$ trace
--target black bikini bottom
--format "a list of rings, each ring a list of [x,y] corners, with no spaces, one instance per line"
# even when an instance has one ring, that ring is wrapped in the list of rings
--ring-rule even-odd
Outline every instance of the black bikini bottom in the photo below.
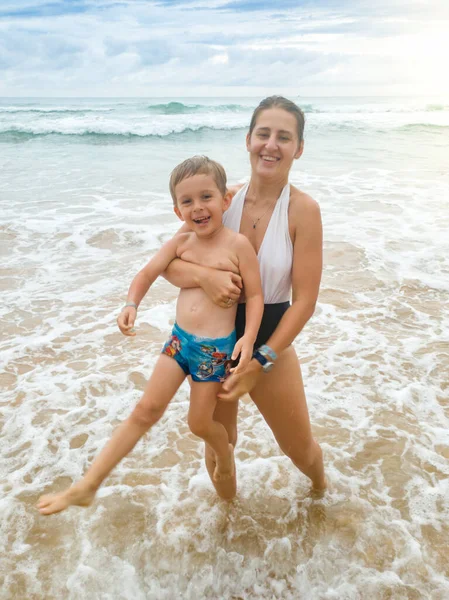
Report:
[[[264,305],[264,311],[260,328],[253,348],[256,349],[267,342],[276,328],[285,312],[290,306],[290,302],[286,301],[281,303]],[[237,337],[238,340],[244,333],[246,319],[245,317],[246,303],[238,304],[235,324]]]

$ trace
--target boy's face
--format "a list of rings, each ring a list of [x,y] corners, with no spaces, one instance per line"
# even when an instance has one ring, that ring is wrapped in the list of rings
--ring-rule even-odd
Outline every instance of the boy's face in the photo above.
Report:
[[[213,234],[222,227],[222,216],[225,210],[229,207],[231,200],[231,195],[227,192],[224,197],[219,189],[212,175],[197,174],[183,180],[175,186],[175,192],[177,203],[174,209],[177,216],[188,224],[191,230],[201,237],[208,237]]]

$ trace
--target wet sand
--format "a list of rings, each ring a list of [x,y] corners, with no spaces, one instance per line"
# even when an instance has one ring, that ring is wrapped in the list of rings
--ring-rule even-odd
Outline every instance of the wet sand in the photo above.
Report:
[[[59,491],[77,478],[139,396],[166,333],[150,323],[158,321],[162,306],[172,315],[176,291],[166,282],[159,284],[139,316],[139,334],[134,340],[124,340],[109,321],[120,298],[111,297],[94,310],[76,302],[64,309],[71,314],[62,333],[52,337],[48,316],[58,308],[33,299],[28,312],[11,307],[3,322],[7,367],[0,377],[4,399],[1,412],[7,478],[3,480],[2,536],[7,554],[3,573],[6,598],[101,597],[106,592],[115,598],[194,598],[445,598],[449,573],[446,558],[449,529],[447,521],[448,444],[438,438],[439,425],[448,417],[446,374],[449,370],[449,355],[444,341],[430,340],[418,319],[439,321],[444,298],[413,280],[396,287],[367,273],[363,250],[339,243],[326,245],[326,267],[317,315],[294,345],[302,361],[314,431],[324,450],[330,489],[322,500],[311,497],[306,479],[284,458],[248,396],[241,401],[236,459],[239,488],[237,500],[229,504],[217,499],[204,469],[202,443],[189,432],[186,423],[188,388],[184,384],[161,422],[107,480],[92,508],[73,509],[46,519],[33,508],[41,492]],[[11,290],[20,273],[2,273],[2,285]],[[101,339],[101,357],[89,338]],[[28,340],[18,352],[17,338]],[[28,435],[17,435],[23,423]]]

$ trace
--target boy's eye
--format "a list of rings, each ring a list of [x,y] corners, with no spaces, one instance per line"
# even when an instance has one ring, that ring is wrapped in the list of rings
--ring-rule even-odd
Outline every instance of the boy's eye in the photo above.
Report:
[[[183,201],[182,199],[182,204],[185,205],[189,204],[192,201],[189,199],[184,199]]]

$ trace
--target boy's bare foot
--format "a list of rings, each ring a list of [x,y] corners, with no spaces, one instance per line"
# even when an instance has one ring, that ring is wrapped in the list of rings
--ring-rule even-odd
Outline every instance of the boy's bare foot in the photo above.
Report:
[[[41,497],[38,502],[37,507],[40,513],[44,515],[48,515],[60,512],[66,509],[68,506],[73,505],[85,507],[89,506],[93,501],[96,491],[94,488],[80,482],[72,486],[63,492],[56,494],[46,495]]]
[[[232,475],[226,479],[215,480],[214,476],[216,468],[216,461],[215,454],[211,448],[206,443],[206,465],[210,478],[219,497],[230,502],[236,495],[236,476],[234,460],[234,449],[232,445],[230,445],[232,449]]]
[[[213,475],[213,480],[216,482],[226,481],[233,478],[235,474],[234,453],[234,449],[231,443],[227,446],[229,451],[227,456],[223,457],[216,457],[216,464]]]

